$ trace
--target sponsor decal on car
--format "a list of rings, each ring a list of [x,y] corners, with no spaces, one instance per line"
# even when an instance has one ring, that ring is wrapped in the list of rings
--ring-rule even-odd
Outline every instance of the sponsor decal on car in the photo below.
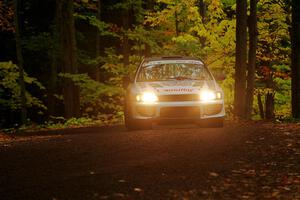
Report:
[[[199,89],[191,87],[175,87],[177,88],[171,87],[166,87],[162,88],[156,88],[156,91],[159,93],[175,93],[179,94],[190,93],[194,93],[199,91]]]
[[[163,89],[163,91],[168,92],[193,92],[194,89],[190,88],[170,88],[168,89]]]

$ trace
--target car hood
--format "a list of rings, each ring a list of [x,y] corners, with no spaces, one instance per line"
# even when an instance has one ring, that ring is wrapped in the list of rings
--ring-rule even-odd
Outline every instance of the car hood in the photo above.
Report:
[[[188,94],[197,93],[201,90],[203,89],[216,90],[218,87],[215,81],[213,80],[209,81],[205,81],[185,80],[173,80],[175,81],[170,81],[150,82],[138,82],[133,85],[135,85],[134,89],[137,93],[147,91],[155,92],[155,93],[160,95],[167,94]]]

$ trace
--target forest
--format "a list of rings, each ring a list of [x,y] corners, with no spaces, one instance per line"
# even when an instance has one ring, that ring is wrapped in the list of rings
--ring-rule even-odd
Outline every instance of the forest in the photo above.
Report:
[[[146,0],[107,0],[4,0],[0,2],[0,128],[8,128],[32,125],[54,126],[56,124],[112,123],[123,122],[123,104],[124,90],[122,86],[123,77],[133,75],[142,58],[158,55],[183,55],[201,58],[215,76],[224,78],[219,82],[225,93],[226,115],[228,119],[269,120],[281,122],[291,122],[300,118],[300,2],[296,0]]]

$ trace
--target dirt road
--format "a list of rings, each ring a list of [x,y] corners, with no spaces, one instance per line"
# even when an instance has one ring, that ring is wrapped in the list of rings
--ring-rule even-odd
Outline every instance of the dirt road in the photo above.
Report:
[[[155,130],[126,132],[123,126],[117,126],[106,128],[85,128],[24,134],[11,139],[1,140],[0,145],[0,199],[97,199],[242,199],[300,199],[300,125],[294,124],[286,125],[266,123],[247,123],[241,124],[227,122],[224,128],[216,129],[212,128],[208,129],[188,125],[155,127]]]

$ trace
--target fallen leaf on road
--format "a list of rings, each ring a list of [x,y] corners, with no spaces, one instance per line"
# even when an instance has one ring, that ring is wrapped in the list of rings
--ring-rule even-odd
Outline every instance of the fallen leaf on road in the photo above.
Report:
[[[113,196],[116,197],[124,198],[126,196],[122,193],[114,193]]]
[[[134,188],[134,191],[137,192],[142,192],[142,189],[138,188]]]
[[[285,186],[285,187],[282,188],[287,191],[288,191],[292,190],[290,188]]]
[[[252,170],[248,170],[247,172],[244,173],[247,175],[256,175],[256,171],[254,169],[250,169]]]
[[[243,195],[242,198],[245,199],[249,199],[251,197],[247,195]]]
[[[284,132],[285,135],[290,135],[292,133],[288,132]]]
[[[209,175],[213,177],[218,177],[219,175],[218,174],[214,172],[210,172]]]
[[[262,189],[265,190],[270,190],[272,188],[269,186],[263,186]]]
[[[286,146],[289,147],[294,146],[292,145],[294,144],[290,143]]]
[[[272,197],[277,197],[279,195],[279,191],[275,191],[272,193]]]
[[[241,173],[239,170],[232,170],[232,173],[238,174]]]

